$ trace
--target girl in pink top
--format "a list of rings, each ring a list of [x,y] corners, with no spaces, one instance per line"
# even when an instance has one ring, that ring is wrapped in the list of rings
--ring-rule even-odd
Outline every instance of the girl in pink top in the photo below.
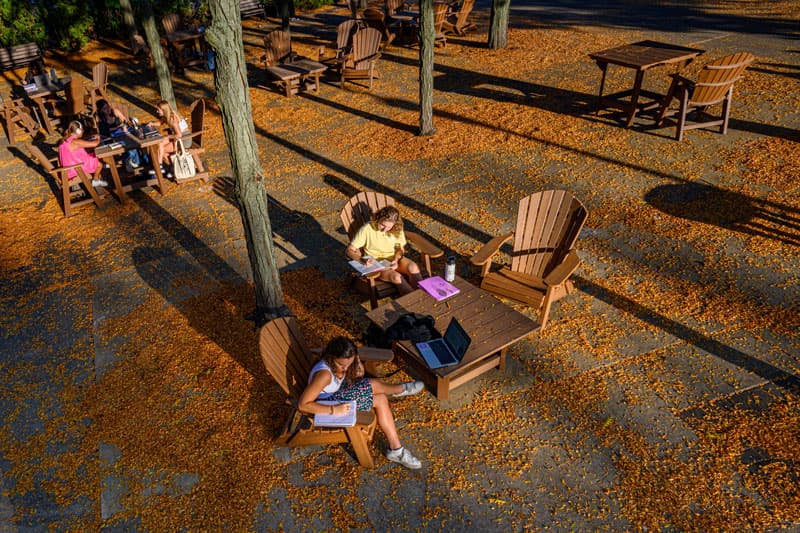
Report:
[[[95,148],[99,143],[99,139],[91,140],[86,140],[82,138],[84,131],[80,122],[74,120],[68,125],[63,142],[59,145],[58,150],[60,164],[63,168],[80,164],[85,173],[92,176],[92,187],[104,187],[108,185],[105,180],[100,179],[100,175],[102,171],[102,166],[96,156],[87,152],[86,148]],[[68,178],[71,180],[78,176],[76,168],[68,169]]]

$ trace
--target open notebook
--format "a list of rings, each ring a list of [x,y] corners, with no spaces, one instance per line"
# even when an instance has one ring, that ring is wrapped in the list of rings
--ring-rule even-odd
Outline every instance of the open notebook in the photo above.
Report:
[[[347,414],[343,415],[317,414],[314,415],[314,426],[331,427],[350,427],[356,425],[357,413],[357,406],[356,401],[344,402],[335,401],[317,400],[317,403],[328,405],[337,405],[341,403],[350,403],[350,409]]]

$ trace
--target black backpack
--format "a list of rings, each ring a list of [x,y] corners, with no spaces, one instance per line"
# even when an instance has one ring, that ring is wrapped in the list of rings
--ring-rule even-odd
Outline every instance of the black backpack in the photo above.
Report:
[[[423,342],[442,337],[434,327],[435,319],[430,315],[424,315],[416,313],[408,313],[401,316],[390,326],[384,331],[374,323],[369,326],[364,336],[364,343],[370,346],[381,348],[391,348],[393,342],[401,340],[409,340],[415,343]]]

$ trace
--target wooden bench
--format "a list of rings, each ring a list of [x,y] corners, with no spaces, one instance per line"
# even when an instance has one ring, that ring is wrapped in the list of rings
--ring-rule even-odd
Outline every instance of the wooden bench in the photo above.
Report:
[[[266,14],[264,4],[259,0],[240,0],[240,10],[241,18],[243,19],[255,17],[266,18]]]
[[[11,47],[0,48],[0,71],[11,70],[28,66],[33,62],[42,60],[42,55],[40,49],[36,43],[31,42],[26,44],[10,46]]]

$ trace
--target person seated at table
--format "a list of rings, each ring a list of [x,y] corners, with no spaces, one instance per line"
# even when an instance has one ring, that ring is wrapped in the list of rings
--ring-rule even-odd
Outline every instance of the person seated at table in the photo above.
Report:
[[[158,162],[164,167],[171,165],[170,154],[177,152],[177,142],[183,142],[183,147],[187,149],[191,146],[191,138],[181,140],[182,136],[190,134],[190,132],[187,121],[179,115],[171,106],[167,101],[162,100],[157,105],[157,113],[160,119],[160,125],[167,131],[158,148]],[[167,177],[171,177],[171,173],[167,172]]]
[[[317,414],[344,415],[349,412],[350,404],[342,402],[336,405],[320,404],[318,400],[343,402],[356,401],[357,411],[368,411],[375,408],[378,423],[386,437],[389,447],[385,454],[387,459],[411,469],[420,469],[421,462],[402,446],[387,397],[397,398],[417,394],[425,387],[421,381],[408,382],[400,384],[389,384],[377,379],[364,377],[364,367],[358,356],[357,348],[351,340],[345,337],[335,337],[326,346],[319,361],[312,367],[306,387],[298,400],[298,409],[304,413]]]
[[[126,126],[127,119],[123,113],[118,109],[102,98],[97,104],[96,116],[99,134],[103,137],[110,137]]]
[[[398,290],[401,295],[409,293],[416,289],[419,281],[423,278],[416,263],[404,256],[404,249],[406,242],[402,221],[399,211],[393,206],[385,206],[373,214],[371,221],[360,228],[346,249],[346,255],[351,259],[370,265],[376,260],[386,260],[390,261],[390,267],[380,272],[379,279],[396,285]]]
[[[63,141],[58,147],[59,161],[62,167],[80,165],[86,174],[92,176],[92,187],[105,187],[109,184],[101,178],[103,166],[95,155],[89,153],[86,149],[93,149],[99,145],[99,138],[88,140],[83,138],[84,130],[82,124],[78,121],[71,121],[66,129]],[[68,170],[68,176],[70,180],[77,177],[77,170],[73,168]]]

